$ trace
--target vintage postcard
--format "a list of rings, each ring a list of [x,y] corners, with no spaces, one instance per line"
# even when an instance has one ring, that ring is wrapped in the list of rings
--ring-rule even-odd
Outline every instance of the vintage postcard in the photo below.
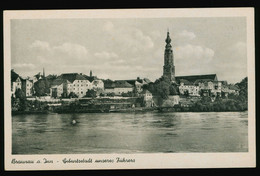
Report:
[[[5,170],[52,170],[107,169],[193,168],[217,168],[256,167],[255,134],[255,61],[254,30],[254,8],[212,8],[198,9],[144,9],[90,10],[48,10],[4,11],[4,54],[5,146]]]

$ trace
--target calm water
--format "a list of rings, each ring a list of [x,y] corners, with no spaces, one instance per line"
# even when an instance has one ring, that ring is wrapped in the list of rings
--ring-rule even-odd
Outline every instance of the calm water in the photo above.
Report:
[[[12,131],[12,139],[13,145],[12,150],[13,154],[55,154],[96,153],[145,153],[168,152],[244,152],[248,151],[248,116],[247,112],[226,112],[218,113],[214,112],[208,113],[111,113],[69,114],[21,115],[13,116]],[[74,118],[78,123],[75,125],[70,124]]]

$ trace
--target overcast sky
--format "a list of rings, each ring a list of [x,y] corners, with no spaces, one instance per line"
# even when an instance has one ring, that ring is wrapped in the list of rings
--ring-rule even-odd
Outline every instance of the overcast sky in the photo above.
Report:
[[[163,71],[164,54],[165,40],[168,27],[169,28],[174,54],[175,71],[177,76],[183,75],[206,74],[216,73],[219,80],[226,80],[231,83],[239,82],[247,75],[246,40],[246,18],[241,17],[215,18],[181,18],[111,19],[52,19],[30,20],[11,20],[11,59],[12,67],[16,72],[22,76],[31,76],[41,72],[44,66],[46,75],[51,74],[71,73],[75,72],[88,74],[91,69],[95,75],[101,78],[120,79],[133,79],[137,77],[148,78],[153,81],[161,76]]]

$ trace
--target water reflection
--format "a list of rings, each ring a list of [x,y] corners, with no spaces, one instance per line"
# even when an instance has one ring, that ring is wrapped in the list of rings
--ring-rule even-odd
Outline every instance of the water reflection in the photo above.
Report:
[[[12,126],[13,145],[12,150],[13,154],[44,154],[83,153],[145,153],[168,152],[244,152],[248,150],[247,127],[247,113],[230,113],[123,113],[63,114],[25,115],[17,115],[12,118],[13,123]],[[76,124],[71,124],[74,119]]]

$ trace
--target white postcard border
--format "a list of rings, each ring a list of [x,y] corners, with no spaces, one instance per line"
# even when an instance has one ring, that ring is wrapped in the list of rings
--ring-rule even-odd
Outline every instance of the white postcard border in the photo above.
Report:
[[[254,8],[206,8],[204,9],[151,9],[99,10],[42,10],[20,11],[4,11],[4,99],[4,108],[5,152],[5,170],[49,170],[94,169],[131,169],[166,168],[220,168],[243,167],[256,167],[255,128],[255,57],[254,34]],[[73,18],[141,18],[192,17],[239,17],[247,17],[247,31],[248,85],[248,139],[249,151],[238,153],[168,153],[140,154],[78,154],[46,155],[11,155],[12,144],[11,101],[10,72],[11,68],[10,19],[57,19],[64,18],[68,19]],[[117,157],[135,159],[135,163],[76,163],[68,163],[64,164],[64,159],[99,159],[112,159],[116,160]],[[12,164],[12,159],[21,160],[34,160],[34,164]],[[54,163],[44,164],[43,159],[54,160]],[[40,159],[42,163],[35,163]]]

